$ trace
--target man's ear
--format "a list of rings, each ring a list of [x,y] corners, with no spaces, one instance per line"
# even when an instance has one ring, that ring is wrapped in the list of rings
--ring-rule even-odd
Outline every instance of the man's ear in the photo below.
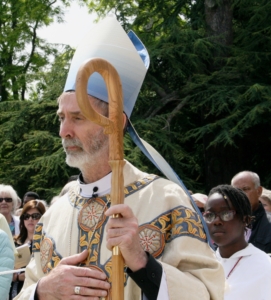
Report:
[[[259,186],[257,189],[258,195],[258,199],[262,194],[262,190],[263,190],[262,186]]]

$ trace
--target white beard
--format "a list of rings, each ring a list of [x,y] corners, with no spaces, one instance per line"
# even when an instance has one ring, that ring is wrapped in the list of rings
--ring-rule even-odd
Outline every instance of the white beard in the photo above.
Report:
[[[90,163],[91,160],[92,162],[92,156],[84,152],[78,153],[67,153],[66,151],[66,162],[70,167],[74,167],[79,169],[81,170],[83,166]]]
[[[70,138],[62,139],[62,144],[66,153],[66,162],[69,166],[77,168],[82,171],[86,166],[93,165],[97,164],[103,152],[108,152],[108,136],[100,133],[94,136],[89,136],[85,144],[85,150],[81,141],[75,138],[74,139]],[[78,151],[70,151],[66,148],[70,146],[76,146],[80,148]]]

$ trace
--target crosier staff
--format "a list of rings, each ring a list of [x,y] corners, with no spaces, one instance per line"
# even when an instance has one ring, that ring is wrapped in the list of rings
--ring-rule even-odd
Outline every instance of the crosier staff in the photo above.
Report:
[[[115,68],[106,60],[99,58],[93,58],[85,62],[80,68],[77,74],[76,81],[76,95],[79,106],[85,117],[95,123],[103,127],[104,127],[104,133],[109,135],[109,164],[112,170],[111,189],[111,204],[114,205],[123,203],[124,199],[124,190],[123,167],[125,163],[123,159],[123,101],[122,88],[120,78]],[[87,95],[87,85],[89,77],[95,72],[98,72],[103,78],[106,84],[108,94],[109,110],[109,117],[102,116],[92,108]],[[112,257],[112,300],[124,300],[124,261],[118,246],[113,248]],[[118,214],[112,217],[119,217]]]

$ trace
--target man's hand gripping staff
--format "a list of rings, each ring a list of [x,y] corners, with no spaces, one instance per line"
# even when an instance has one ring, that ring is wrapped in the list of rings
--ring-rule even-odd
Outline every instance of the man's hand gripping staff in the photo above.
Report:
[[[81,66],[77,74],[76,83],[76,95],[79,106],[86,118],[99,125],[104,127],[104,133],[109,135],[109,163],[112,170],[111,195],[111,205],[122,204],[124,200],[124,190],[123,167],[125,163],[123,159],[123,103],[122,88],[120,78],[115,68],[110,63],[103,59],[97,58],[89,60]],[[95,71],[102,75],[107,87],[109,103],[109,116],[108,118],[96,112],[92,107],[89,101],[87,93],[87,83],[89,78]],[[112,300],[124,300],[124,263],[122,255],[118,246],[114,246],[112,252]],[[117,218],[122,217],[118,214],[112,214],[113,218]]]

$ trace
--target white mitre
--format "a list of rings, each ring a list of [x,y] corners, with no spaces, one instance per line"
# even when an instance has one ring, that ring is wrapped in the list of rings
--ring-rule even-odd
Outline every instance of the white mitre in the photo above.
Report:
[[[115,17],[107,17],[89,31],[77,48],[72,61],[65,86],[64,91],[75,90],[76,86],[76,76],[79,69],[83,63],[91,58],[102,58],[113,64],[119,75],[121,80],[123,91],[123,99],[124,111],[128,117],[130,117],[144,79],[149,65],[149,56],[147,50],[143,44],[133,31],[126,33]],[[108,97],[105,82],[100,74],[94,73],[89,79],[87,89],[88,94],[108,103]]]

